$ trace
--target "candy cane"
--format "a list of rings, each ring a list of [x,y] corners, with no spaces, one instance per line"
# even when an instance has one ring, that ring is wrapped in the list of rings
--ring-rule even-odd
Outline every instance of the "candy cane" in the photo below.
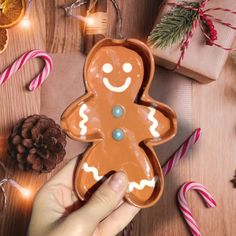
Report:
[[[186,156],[186,155],[190,149],[199,139],[201,135],[201,130],[202,129],[198,128],[192,134],[177,150],[169,159],[162,168],[164,176],[165,176],[172,170],[179,160]]]
[[[201,236],[201,234],[198,226],[195,220],[194,219],[192,214],[188,206],[186,199],[186,193],[190,190],[195,190],[200,194],[207,206],[207,207],[212,208],[216,207],[216,202],[206,188],[202,185],[198,183],[194,182],[188,182],[184,184],[183,184],[180,189],[178,193],[178,198],[179,208],[182,213],[185,220],[188,225],[193,236]]]
[[[34,79],[30,84],[28,88],[31,91],[33,91],[41,85],[46,79],[49,75],[52,69],[52,65],[53,65],[52,61],[48,54],[40,50],[32,50],[30,51],[25,53],[20,57],[11,65],[2,72],[4,73],[0,74],[0,85],[7,81],[10,77],[14,74],[31,59],[39,57],[44,60],[45,64],[44,68],[43,69]]]

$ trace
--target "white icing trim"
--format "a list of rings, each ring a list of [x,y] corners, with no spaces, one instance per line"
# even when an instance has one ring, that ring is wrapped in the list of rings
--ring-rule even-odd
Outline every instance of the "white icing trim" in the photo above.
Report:
[[[87,106],[88,105],[84,104],[80,107],[79,114],[82,119],[79,124],[80,129],[81,127],[80,135],[85,135],[87,132],[87,126],[85,124],[88,120],[88,116],[84,113],[87,108]]]
[[[158,177],[157,179],[157,176],[153,177],[151,180],[147,180],[145,179],[141,180],[139,184],[135,182],[130,182],[129,185],[128,189],[130,193],[131,192],[135,189],[142,190],[145,186],[154,187],[155,187],[155,185],[157,181]]]
[[[158,126],[158,122],[156,118],[154,116],[156,112],[156,110],[154,108],[150,107],[147,108],[151,111],[150,112],[148,115],[148,119],[152,122],[152,124],[149,129],[151,133],[155,138],[159,138],[160,136],[159,132],[156,130]]]
[[[131,82],[131,78],[129,77],[128,77],[123,85],[118,87],[111,85],[108,79],[107,78],[103,78],[103,82],[106,88],[111,91],[114,92],[119,93],[123,92],[130,86]]]
[[[146,186],[151,187],[155,187],[155,185],[157,181],[158,177],[156,176],[150,180],[144,179],[139,182],[141,183],[131,182],[130,182],[128,187],[128,191],[131,192],[135,189],[141,190]],[[93,178],[97,181],[101,180],[103,177],[104,176],[99,176],[99,173],[97,168],[95,167],[89,167],[88,163],[84,163],[82,167],[83,170],[85,171],[93,174]]]
[[[99,176],[97,168],[93,167],[88,167],[90,166],[86,163],[84,163],[82,167],[82,169],[83,169],[87,172],[91,172],[93,175],[94,179],[98,181],[102,179],[103,177],[104,176]]]

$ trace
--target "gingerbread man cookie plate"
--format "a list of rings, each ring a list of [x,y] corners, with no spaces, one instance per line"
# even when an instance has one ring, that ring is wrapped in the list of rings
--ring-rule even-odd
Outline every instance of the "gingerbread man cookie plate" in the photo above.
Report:
[[[148,94],[151,82],[153,78],[155,66],[153,58],[147,46],[143,43],[134,39],[121,40],[109,39],[104,39],[97,43],[90,52],[86,60],[84,71],[84,77],[86,90],[86,94],[76,100],[66,109],[61,118],[61,125],[67,135],[73,139],[92,143],[84,154],[82,159],[78,164],[75,174],[75,189],[79,197],[83,200],[88,199],[91,193],[101,184],[103,180],[116,171],[124,171],[130,180],[125,198],[129,203],[142,208],[148,207],[156,203],[162,194],[164,186],[164,180],[162,170],[157,157],[152,146],[166,142],[176,134],[177,125],[175,113],[167,106],[152,99]]]

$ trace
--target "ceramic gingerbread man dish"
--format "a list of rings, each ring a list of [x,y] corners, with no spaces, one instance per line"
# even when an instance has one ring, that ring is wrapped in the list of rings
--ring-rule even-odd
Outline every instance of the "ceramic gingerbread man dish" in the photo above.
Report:
[[[123,40],[105,39],[96,44],[90,52],[87,58],[84,69],[84,77],[86,90],[86,94],[76,100],[66,109],[61,118],[61,125],[67,135],[73,139],[93,143],[88,148],[78,165],[75,172],[75,189],[79,197],[83,200],[87,200],[92,192],[108,177],[113,173],[117,171],[123,171],[128,177],[129,183],[125,199],[130,203],[141,208],[148,207],[156,203],[162,194],[164,186],[164,181],[161,166],[155,153],[152,146],[163,143],[172,138],[176,133],[176,117],[174,112],[170,108],[163,104],[152,99],[148,93],[153,76],[155,67],[153,58],[147,46],[143,43],[134,39]]]

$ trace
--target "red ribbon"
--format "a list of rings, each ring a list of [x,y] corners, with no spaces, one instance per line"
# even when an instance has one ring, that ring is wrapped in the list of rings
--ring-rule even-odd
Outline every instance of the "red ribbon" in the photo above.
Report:
[[[198,8],[195,8],[191,6],[186,5],[186,3],[168,3],[168,5],[171,5],[177,7],[181,7],[188,10],[196,11],[198,15],[197,16],[192,25],[192,27],[190,31],[186,33],[185,38],[182,42],[182,44],[180,48],[181,54],[175,69],[179,69],[181,63],[184,58],[186,51],[188,48],[191,38],[192,40],[194,30],[195,30],[199,23],[200,28],[207,40],[207,44],[212,46],[213,45],[228,51],[236,51],[236,48],[227,48],[215,42],[208,34],[203,24],[204,21],[208,18],[212,19],[214,21],[234,30],[236,30],[236,26],[231,25],[231,24],[213,16],[213,15],[209,14],[209,12],[216,11],[221,11],[230,13],[236,15],[236,12],[226,8],[222,8],[220,7],[204,9],[206,5],[209,0],[202,0]],[[215,39],[217,39],[216,35],[215,34]],[[215,33],[217,34],[217,32],[215,29]]]

